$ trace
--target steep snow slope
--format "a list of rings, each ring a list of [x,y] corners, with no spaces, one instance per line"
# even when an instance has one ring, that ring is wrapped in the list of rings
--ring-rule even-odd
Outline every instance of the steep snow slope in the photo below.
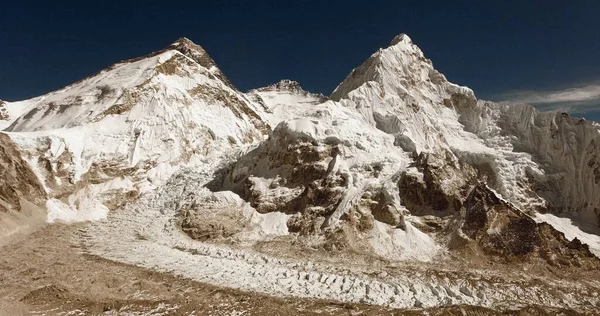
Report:
[[[33,105],[32,102],[7,102],[0,99],[0,130],[3,130],[9,126],[14,121],[18,118],[24,113],[29,111]]]
[[[553,213],[574,218],[580,226],[598,233],[600,213],[600,124],[572,117],[564,113],[541,112],[528,105],[505,106],[483,101],[458,110],[461,115],[460,119],[466,129],[476,134],[483,139],[488,146],[497,146],[503,144],[514,151],[528,153],[538,168],[525,169],[524,185],[543,200],[539,211]]]
[[[50,212],[49,219],[91,219],[105,216],[109,208],[108,203],[119,205],[166,179],[178,165],[193,162],[199,158],[219,159],[223,149],[235,147],[262,139],[269,127],[256,112],[253,104],[228,81],[203,49],[186,39],[181,39],[167,48],[147,56],[118,63],[99,73],[62,89],[37,98],[9,105],[11,123],[4,132],[18,147],[50,198],[47,206]],[[12,117],[18,110],[24,112],[18,117]],[[79,211],[87,212],[85,216],[76,215]],[[115,200],[113,194],[120,194],[119,199]]]

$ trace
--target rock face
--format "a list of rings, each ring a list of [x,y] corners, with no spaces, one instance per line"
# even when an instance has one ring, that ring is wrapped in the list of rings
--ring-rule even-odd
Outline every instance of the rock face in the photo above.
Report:
[[[486,185],[480,184],[472,189],[464,203],[464,209],[458,218],[461,234],[457,234],[454,238],[464,238],[468,242],[474,242],[476,246],[483,254],[492,256],[506,262],[517,261],[542,261],[556,267],[567,266],[585,267],[589,269],[596,269],[600,264],[596,257],[590,252],[589,247],[584,245],[577,239],[569,241],[559,232],[546,223],[537,223],[530,217],[499,198]]]
[[[7,135],[0,133],[0,177],[2,180],[0,183],[0,212],[21,211],[20,199],[24,198],[37,204],[43,203],[46,197],[46,193],[43,187],[27,162],[23,159],[19,150],[10,139]]]
[[[1,100],[0,101],[0,121],[8,121],[10,117],[10,116],[6,107],[6,102]]]
[[[263,213],[278,211],[292,214],[296,214],[300,217],[309,217],[295,219],[295,221],[321,222],[315,225],[317,230],[326,218],[332,214],[342,197],[346,180],[344,174],[334,169],[339,150],[335,143],[323,144],[309,134],[298,133],[291,122],[278,125],[269,139],[262,144],[256,149],[240,159],[226,176],[223,187],[238,193],[254,207],[258,212]],[[302,230],[297,224],[295,230]],[[301,124],[310,122],[294,122]]]

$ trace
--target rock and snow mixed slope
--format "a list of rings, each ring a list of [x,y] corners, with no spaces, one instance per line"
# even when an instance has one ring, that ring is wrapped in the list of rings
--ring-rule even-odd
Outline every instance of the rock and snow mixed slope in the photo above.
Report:
[[[287,227],[300,235],[322,236],[321,246],[366,251],[391,259],[410,259],[430,260],[448,248],[457,244],[455,235],[464,236],[459,228],[452,226],[463,210],[472,190],[477,187],[508,201],[524,221],[537,211],[574,212],[575,217],[581,215],[593,226],[597,223],[597,195],[591,194],[600,186],[589,178],[594,174],[595,160],[593,145],[598,135],[596,124],[583,121],[574,122],[582,131],[576,134],[568,124],[554,125],[556,130],[543,135],[543,128],[516,125],[524,118],[538,116],[540,121],[549,116],[528,107],[530,115],[491,103],[478,101],[471,90],[448,82],[406,35],[398,35],[388,47],[373,54],[364,64],[355,69],[334,91],[330,101],[305,108],[293,105],[292,117],[275,127],[269,138],[236,161],[226,173],[219,188],[236,192],[261,213],[282,212],[292,215]],[[563,207],[574,197],[556,198],[546,198],[548,192],[578,180],[567,174],[557,174],[543,161],[538,160],[540,148],[549,148],[545,143],[562,142],[563,134],[573,134],[571,151],[563,150],[545,156],[564,157],[566,166],[579,155],[585,162],[572,167],[589,170],[575,172],[575,177],[587,177],[587,188],[580,190],[570,188],[561,194],[578,195],[576,206]],[[595,236],[579,231],[579,239],[594,240],[592,250],[599,254]],[[548,187],[541,179],[553,179],[555,187]],[[587,148],[590,152],[583,155],[577,146]],[[535,144],[527,147],[522,143]]]
[[[7,180],[0,184],[0,212],[16,212],[26,204],[48,209],[48,221],[109,219],[91,224],[80,235],[89,252],[113,259],[215,283],[269,293],[365,302],[401,307],[464,303],[498,307],[515,291],[531,290],[534,298],[519,300],[522,304],[536,303],[535,296],[550,306],[584,306],[585,301],[570,297],[554,271],[565,269],[590,273],[599,267],[600,238],[597,234],[600,206],[600,125],[555,113],[541,113],[527,105],[507,106],[477,100],[472,90],[448,82],[407,36],[402,33],[351,72],[328,98],[305,91],[295,82],[288,80],[241,94],[229,81],[203,49],[184,38],[151,55],[118,63],[99,73],[56,92],[22,102],[0,103],[0,173]],[[311,275],[312,263],[290,262],[213,243],[232,243],[242,247],[285,244],[283,253],[321,249],[335,258],[357,257],[390,262],[443,262],[469,266],[485,263],[529,267],[549,271],[548,289],[506,280],[501,291],[491,281],[475,288],[440,278],[367,278],[362,274],[323,265],[318,275]],[[600,301],[587,291],[598,284],[584,282],[580,296],[593,305]],[[215,267],[227,269],[213,276]]]
[[[219,159],[224,149],[235,147],[261,140],[270,127],[262,120],[246,97],[232,86],[203,49],[186,39],[180,39],[169,47],[145,57],[122,62],[58,91],[26,101],[6,104],[9,114],[3,136],[18,148],[22,159],[28,163],[28,171],[36,175],[48,198],[49,216],[71,220],[103,218],[111,206],[105,203],[118,204],[166,179],[178,165],[192,162],[196,159]],[[19,196],[27,196],[28,192],[4,183],[8,190],[19,192]],[[12,168],[5,172],[23,175],[22,171]],[[9,208],[19,209],[13,202]]]

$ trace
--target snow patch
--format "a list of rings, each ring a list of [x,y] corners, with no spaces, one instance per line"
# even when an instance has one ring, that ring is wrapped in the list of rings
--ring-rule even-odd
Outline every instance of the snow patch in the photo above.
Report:
[[[284,236],[289,234],[287,224],[287,220],[292,216],[281,212],[274,212],[263,214],[253,211],[250,219],[249,232],[243,235],[245,238],[258,240],[264,237],[269,237]]]
[[[422,232],[415,227],[408,221],[405,222],[405,229],[395,228],[387,224],[376,221],[369,237],[369,243],[376,253],[381,256],[389,259],[398,260],[409,260],[430,261],[441,252],[441,247],[428,235]]]
[[[47,223],[64,222],[68,223],[75,222],[92,221],[104,219],[108,216],[109,209],[101,203],[97,201],[85,201],[87,202],[81,209],[77,209],[74,205],[68,205],[57,199],[50,199],[46,201],[47,215]]]

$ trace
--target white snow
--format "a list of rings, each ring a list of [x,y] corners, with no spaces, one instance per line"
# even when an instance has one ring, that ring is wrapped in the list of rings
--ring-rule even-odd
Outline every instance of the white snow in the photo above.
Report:
[[[262,113],[262,117],[273,127],[285,120],[301,118],[305,115],[303,113],[312,108],[312,106],[322,103],[323,96],[313,94],[305,91],[300,88],[298,83],[288,80],[283,80],[276,84],[266,87],[252,90],[247,93],[248,98],[258,103],[257,108],[261,104],[265,106],[266,110]]]
[[[55,199],[50,199],[46,201],[47,213],[47,222],[51,223],[58,222],[73,222],[90,221],[103,219],[107,216],[109,211],[107,207],[97,201],[89,201],[82,207],[76,208],[66,204],[59,200]]]
[[[436,256],[441,254],[441,246],[436,243],[430,236],[422,232],[413,226],[410,222],[406,221],[405,225],[405,229],[394,228],[387,224],[375,221],[375,226],[370,235],[369,242],[376,254],[391,260],[409,260],[430,261]]]
[[[35,106],[35,102],[29,101],[7,102],[4,103],[3,107],[0,100],[0,114],[4,113],[8,115],[8,120],[0,120],[0,131],[5,129],[11,125],[16,119],[30,111]],[[1,110],[4,107],[5,112]]]
[[[291,216],[284,213],[278,212],[274,212],[263,214],[253,211],[250,220],[250,224],[248,228],[248,233],[244,234],[244,238],[259,240],[262,240],[266,237],[272,237],[288,235],[288,231],[287,222],[290,217]]]

